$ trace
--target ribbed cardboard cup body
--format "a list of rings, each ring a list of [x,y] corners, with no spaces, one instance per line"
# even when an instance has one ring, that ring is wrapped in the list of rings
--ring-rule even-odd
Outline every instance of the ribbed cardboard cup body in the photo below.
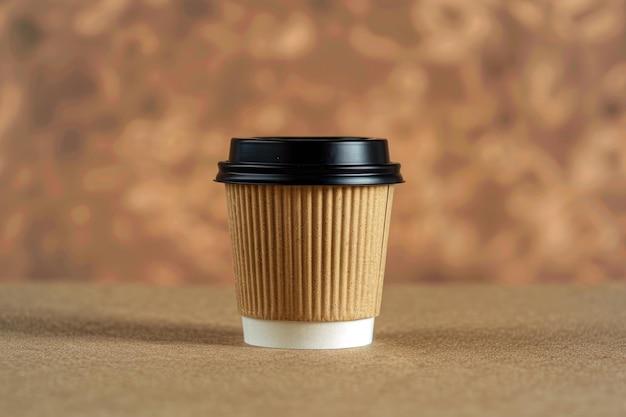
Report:
[[[237,300],[241,315],[252,319],[305,322],[331,322],[350,321],[379,316],[380,310],[393,191],[393,185],[339,186],[329,185],[266,185],[226,184],[229,221],[233,253]]]
[[[230,230],[232,241],[237,299],[242,318],[244,342],[257,346],[302,349],[329,349],[365,346],[373,341],[374,318],[379,315],[394,184],[404,183],[399,164],[390,161],[387,140],[380,138],[352,137],[258,137],[232,139],[228,160],[219,162],[216,181],[226,184]]]

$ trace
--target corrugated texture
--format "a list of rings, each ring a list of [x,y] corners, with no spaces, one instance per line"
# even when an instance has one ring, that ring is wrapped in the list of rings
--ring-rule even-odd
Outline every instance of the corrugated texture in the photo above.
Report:
[[[227,185],[229,216],[236,280],[238,304],[243,315],[256,318],[282,320],[327,321],[349,320],[377,316],[379,312],[393,192],[393,186],[360,186],[356,187],[320,186]]]

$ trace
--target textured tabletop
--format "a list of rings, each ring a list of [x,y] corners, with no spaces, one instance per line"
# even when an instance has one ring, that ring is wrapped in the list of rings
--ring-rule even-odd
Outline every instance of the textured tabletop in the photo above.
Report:
[[[626,286],[585,287],[555,286],[507,288],[489,286],[439,287],[386,287],[382,315],[377,319],[376,340],[371,347],[332,351],[294,351],[257,348],[244,346],[232,288],[197,287],[172,289],[131,286],[19,285],[0,287],[0,416],[85,416],[244,415],[479,416],[626,416]]]

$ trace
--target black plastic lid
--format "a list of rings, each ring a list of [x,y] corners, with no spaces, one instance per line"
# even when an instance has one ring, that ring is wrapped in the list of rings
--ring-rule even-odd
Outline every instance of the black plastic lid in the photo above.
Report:
[[[254,138],[233,138],[231,142],[229,160],[218,163],[219,171],[215,181],[224,183],[243,184],[314,185],[370,185],[404,183],[400,171],[400,164],[390,162],[387,140],[376,138],[350,137],[256,137]]]

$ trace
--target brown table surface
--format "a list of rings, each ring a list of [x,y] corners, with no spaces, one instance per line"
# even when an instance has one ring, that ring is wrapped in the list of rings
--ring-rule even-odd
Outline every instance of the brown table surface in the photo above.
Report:
[[[171,289],[134,286],[53,285],[0,285],[0,416],[86,416],[237,415],[490,416],[626,416],[626,286],[539,286],[507,288],[494,286],[386,287],[382,315],[377,319],[375,344],[367,348],[327,351],[298,351],[257,348],[244,345],[232,288],[192,287]]]

